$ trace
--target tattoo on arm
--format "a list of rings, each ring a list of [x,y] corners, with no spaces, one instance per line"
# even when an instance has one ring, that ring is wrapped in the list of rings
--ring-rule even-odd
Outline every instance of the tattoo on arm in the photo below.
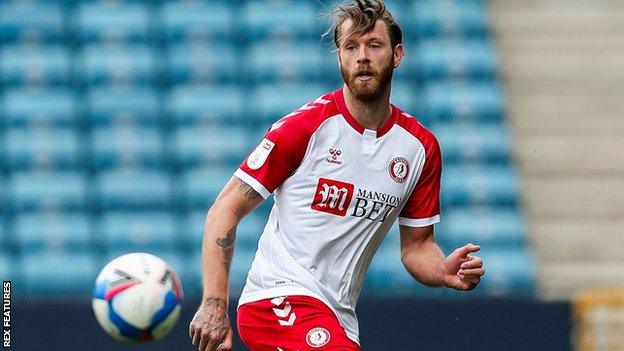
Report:
[[[239,190],[243,191],[246,199],[252,200],[257,199],[261,195],[253,189],[253,188],[243,181],[239,179],[239,187],[238,185]]]
[[[203,310],[205,318],[202,322],[203,329],[208,330],[219,335],[225,335],[228,331],[228,326],[227,303],[224,299],[211,297],[204,299],[200,307],[201,310]]]
[[[230,264],[233,256],[234,246],[234,242],[236,234],[236,225],[230,229],[225,237],[221,237],[216,239],[216,243],[221,247],[223,251],[224,259],[223,263],[225,268],[227,272],[229,272]]]

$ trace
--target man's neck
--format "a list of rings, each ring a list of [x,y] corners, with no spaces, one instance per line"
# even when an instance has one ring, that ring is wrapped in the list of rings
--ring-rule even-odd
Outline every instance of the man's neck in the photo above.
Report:
[[[369,102],[365,102],[357,99],[345,84],[343,87],[343,94],[346,106],[348,110],[356,121],[366,129],[375,130],[379,129],[388,119],[391,116],[392,112],[389,101],[390,95],[390,88],[376,100]]]

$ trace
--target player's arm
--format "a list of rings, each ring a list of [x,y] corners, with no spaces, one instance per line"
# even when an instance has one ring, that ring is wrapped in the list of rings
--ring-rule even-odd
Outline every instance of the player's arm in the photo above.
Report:
[[[401,244],[401,259],[407,271],[417,280],[423,284],[430,286],[445,286],[460,290],[472,290],[479,284],[481,277],[485,273],[481,259],[470,254],[480,249],[478,245],[468,244],[456,250],[446,257],[435,241],[433,225],[424,227],[418,227],[400,226]]]
[[[189,327],[189,332],[193,345],[201,351],[208,350],[213,351],[222,343],[219,350],[232,350],[232,331],[228,317],[228,291],[229,279],[228,275],[233,253],[237,226],[242,218],[258,206],[264,199],[249,185],[236,177],[232,177],[218,196],[208,213],[204,228],[202,247],[203,285],[203,295],[201,304],[194,318]]]

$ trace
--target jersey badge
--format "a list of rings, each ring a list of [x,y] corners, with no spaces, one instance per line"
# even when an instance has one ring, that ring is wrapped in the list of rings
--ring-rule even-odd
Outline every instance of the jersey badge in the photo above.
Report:
[[[263,166],[274,147],[275,143],[265,138],[249,156],[247,160],[247,165],[251,170],[256,170]]]
[[[328,344],[331,338],[330,332],[326,329],[321,327],[311,329],[306,336],[306,343],[310,346],[316,348],[324,346]]]
[[[390,163],[389,168],[389,172],[392,179],[397,182],[401,183],[405,182],[409,174],[409,164],[406,158],[402,157],[395,157]]]
[[[342,165],[342,160],[340,160],[340,155],[341,157],[342,151],[339,149],[332,148],[330,149],[329,150],[330,156],[326,158],[326,162],[339,165]]]

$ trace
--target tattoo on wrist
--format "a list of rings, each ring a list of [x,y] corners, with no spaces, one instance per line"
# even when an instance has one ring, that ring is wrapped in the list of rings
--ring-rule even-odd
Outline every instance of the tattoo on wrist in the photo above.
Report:
[[[225,299],[221,298],[215,298],[212,297],[208,298],[204,298],[200,307],[200,309],[203,313],[204,318],[201,326],[210,331],[219,335],[225,335],[228,331],[229,327],[227,309],[227,303]]]
[[[238,189],[244,192],[244,197],[247,199],[252,200],[257,199],[261,195],[253,189],[253,188],[243,181],[239,179],[239,184]]]
[[[234,244],[236,233],[236,225],[230,229],[225,237],[221,237],[216,239],[216,243],[222,248],[224,260],[223,263],[226,271],[229,273],[230,266],[233,255],[234,248]]]

